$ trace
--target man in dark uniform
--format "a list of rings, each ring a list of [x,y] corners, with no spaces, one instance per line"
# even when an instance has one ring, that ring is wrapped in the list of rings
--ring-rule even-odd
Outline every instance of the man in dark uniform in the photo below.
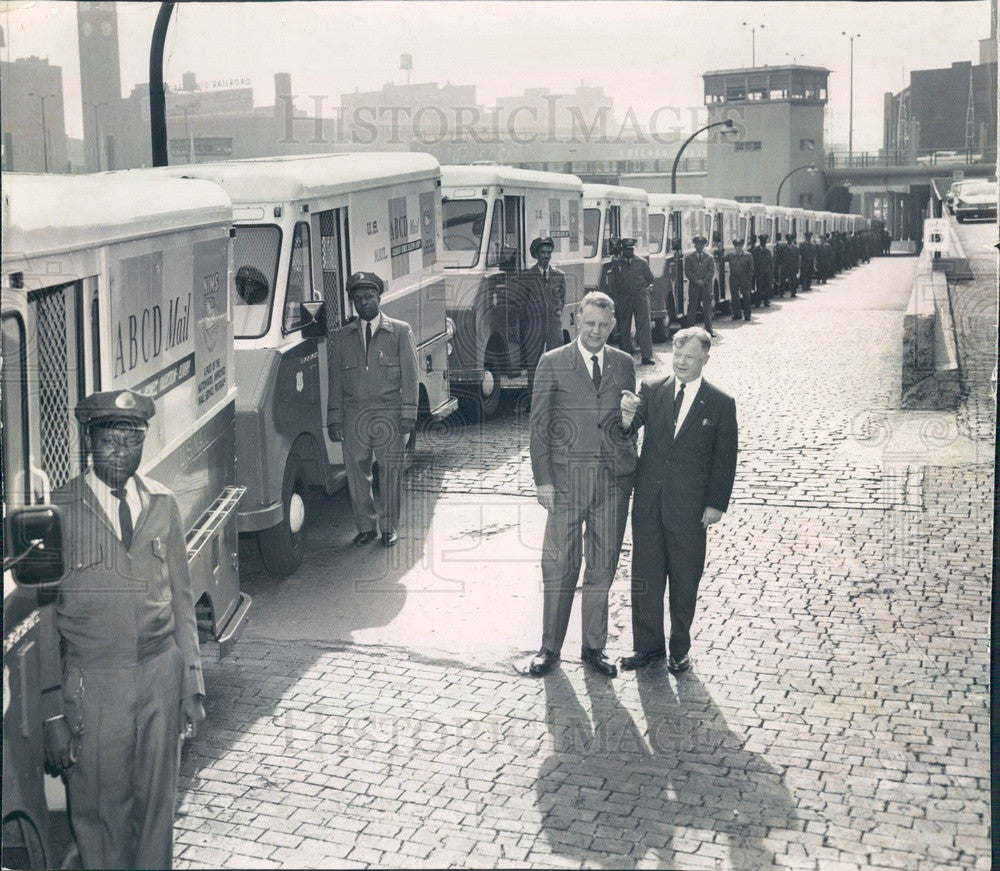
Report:
[[[785,288],[789,291],[792,298],[796,298],[799,279],[800,256],[798,246],[796,243],[796,234],[786,234],[787,250],[785,255],[786,259],[785,280],[786,283]]]
[[[733,320],[739,320],[741,311],[743,319],[749,321],[751,317],[751,290],[754,274],[754,268],[753,257],[743,249],[744,239],[733,239],[734,252],[726,256],[729,267],[730,296],[733,315]]]
[[[798,246],[800,258],[800,278],[802,290],[805,291],[811,290],[811,285],[815,270],[815,246],[811,241],[813,233],[807,231],[804,235],[804,241]]]
[[[768,234],[763,234],[758,237],[759,244],[752,249],[752,256],[754,264],[755,283],[756,291],[755,306],[769,307],[773,280],[773,256],[766,246],[769,239]]]
[[[844,243],[841,231],[834,231],[832,235],[831,242],[833,253],[833,274],[838,274],[845,269]]]
[[[620,265],[621,243],[617,236],[609,239],[608,246],[610,259],[602,265],[598,286],[598,291],[610,297],[618,311],[621,305],[620,278]],[[618,342],[618,321],[609,339]]]
[[[358,531],[353,542],[358,547],[377,539],[376,522],[378,518],[372,488],[372,459],[379,463],[380,489],[383,504],[380,522],[383,546],[392,548],[398,541],[397,527],[399,519],[406,441],[416,426],[418,394],[417,362],[411,327],[403,321],[388,317],[380,311],[380,299],[385,287],[382,279],[374,273],[359,271],[348,278],[347,292],[359,316],[335,332],[331,338],[329,358],[328,428],[330,440],[342,440],[348,487]]]
[[[528,251],[537,262],[519,277],[525,295],[519,308],[520,334],[529,383],[529,393],[532,388],[535,370],[543,352],[563,345],[562,312],[566,294],[565,273],[551,265],[551,257],[554,250],[554,240],[550,237],[539,237],[532,241]]]
[[[712,326],[712,318],[714,303],[714,287],[715,265],[714,257],[704,251],[708,241],[702,234],[693,238],[695,250],[684,257],[684,274],[688,281],[688,307],[686,317],[686,327],[695,326],[699,303],[702,305],[704,328],[711,336],[715,336]]]
[[[50,675],[42,696],[46,760],[50,770],[66,772],[69,815],[84,868],[172,868],[172,841],[180,735],[195,736],[204,717],[204,685],[184,531],[175,495],[157,482],[137,474],[148,424],[156,408],[150,398],[124,389],[93,394],[80,402],[74,413],[84,428],[83,445],[92,465],[53,493],[53,503],[63,511],[67,577],[61,582],[55,604],[42,625],[48,636],[44,648],[61,651],[59,656],[42,656]]]
[[[786,242],[779,232],[774,249],[774,255],[775,273],[774,286],[776,294],[779,298],[783,297],[785,292],[785,273],[787,268],[788,254],[787,250],[788,246]]]
[[[831,274],[832,262],[832,248],[829,242],[829,234],[823,234],[820,239],[819,243],[816,247],[816,266],[818,279],[820,284],[826,284]]]
[[[622,238],[621,243],[621,257],[618,265],[620,298],[616,302],[617,320],[619,332],[619,347],[628,354],[633,353],[631,338],[631,323],[634,315],[636,333],[641,354],[641,364],[651,365],[655,362],[653,356],[648,292],[653,282],[653,276],[647,262],[642,258],[635,257],[634,252],[636,238]]]

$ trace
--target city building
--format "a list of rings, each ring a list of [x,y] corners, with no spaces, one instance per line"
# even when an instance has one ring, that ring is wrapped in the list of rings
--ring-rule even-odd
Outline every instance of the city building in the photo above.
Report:
[[[116,4],[112,2],[77,2],[77,24],[84,133],[85,168],[90,173],[113,166],[114,139],[112,131],[117,128],[116,117],[122,97]]]
[[[32,57],[0,62],[0,128],[3,132],[3,168],[7,171],[30,172],[69,172],[67,153],[63,95],[62,68],[49,63],[46,58]]]

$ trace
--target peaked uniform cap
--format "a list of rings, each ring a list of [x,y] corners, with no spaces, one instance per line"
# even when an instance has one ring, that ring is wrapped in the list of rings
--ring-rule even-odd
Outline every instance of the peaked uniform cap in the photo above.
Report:
[[[152,399],[142,394],[129,390],[95,392],[81,400],[76,407],[75,414],[79,422],[85,425],[101,421],[128,421],[145,425],[155,413],[155,405]]]
[[[384,293],[385,286],[383,281],[377,274],[370,272],[356,272],[349,277],[346,287],[346,291],[349,296],[354,289],[362,287],[370,287],[374,289],[381,295]]]

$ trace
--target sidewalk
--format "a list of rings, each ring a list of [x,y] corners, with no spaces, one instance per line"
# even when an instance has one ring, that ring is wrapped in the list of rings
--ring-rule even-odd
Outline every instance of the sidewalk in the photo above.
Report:
[[[230,659],[206,663],[209,719],[205,734],[185,750],[176,867],[416,867],[989,868],[989,617],[993,452],[990,404],[978,386],[986,358],[967,366],[971,399],[958,414],[899,411],[902,315],[915,260],[880,258],[794,300],[781,300],[746,325],[724,323],[705,376],[738,398],[741,459],[732,507],[712,532],[695,629],[692,672],[675,678],[659,665],[609,681],[584,670],[577,659],[579,619],[575,610],[561,668],[539,681],[517,673],[538,643],[541,607],[536,555],[544,515],[532,497],[525,430],[514,414],[484,427],[481,439],[445,429],[422,449],[410,481],[410,525],[397,554],[360,558],[317,534],[315,566],[280,586],[253,580],[258,615]],[[629,532],[610,609],[612,654],[631,649],[628,582]],[[956,317],[970,335],[985,331],[982,314]]]

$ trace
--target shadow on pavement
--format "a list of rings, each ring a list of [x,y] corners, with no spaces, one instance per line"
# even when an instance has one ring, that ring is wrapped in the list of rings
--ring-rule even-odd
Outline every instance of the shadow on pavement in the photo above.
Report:
[[[588,672],[585,680],[592,714],[586,712],[568,678],[558,669],[545,677],[546,719],[554,750],[544,762],[535,789],[545,837],[552,852],[581,864],[598,861],[614,867],[632,868],[654,862],[657,867],[688,867],[698,853],[697,864],[717,862],[736,868],[770,868],[776,858],[764,840],[773,829],[797,830],[797,819],[791,796],[779,773],[759,755],[746,750],[696,676],[688,673],[673,681],[663,666],[651,666],[636,675],[645,728],[639,726],[616,694],[615,683]],[[707,853],[704,836],[687,835],[685,829],[712,830],[725,836],[724,843],[709,844],[719,852]]]

